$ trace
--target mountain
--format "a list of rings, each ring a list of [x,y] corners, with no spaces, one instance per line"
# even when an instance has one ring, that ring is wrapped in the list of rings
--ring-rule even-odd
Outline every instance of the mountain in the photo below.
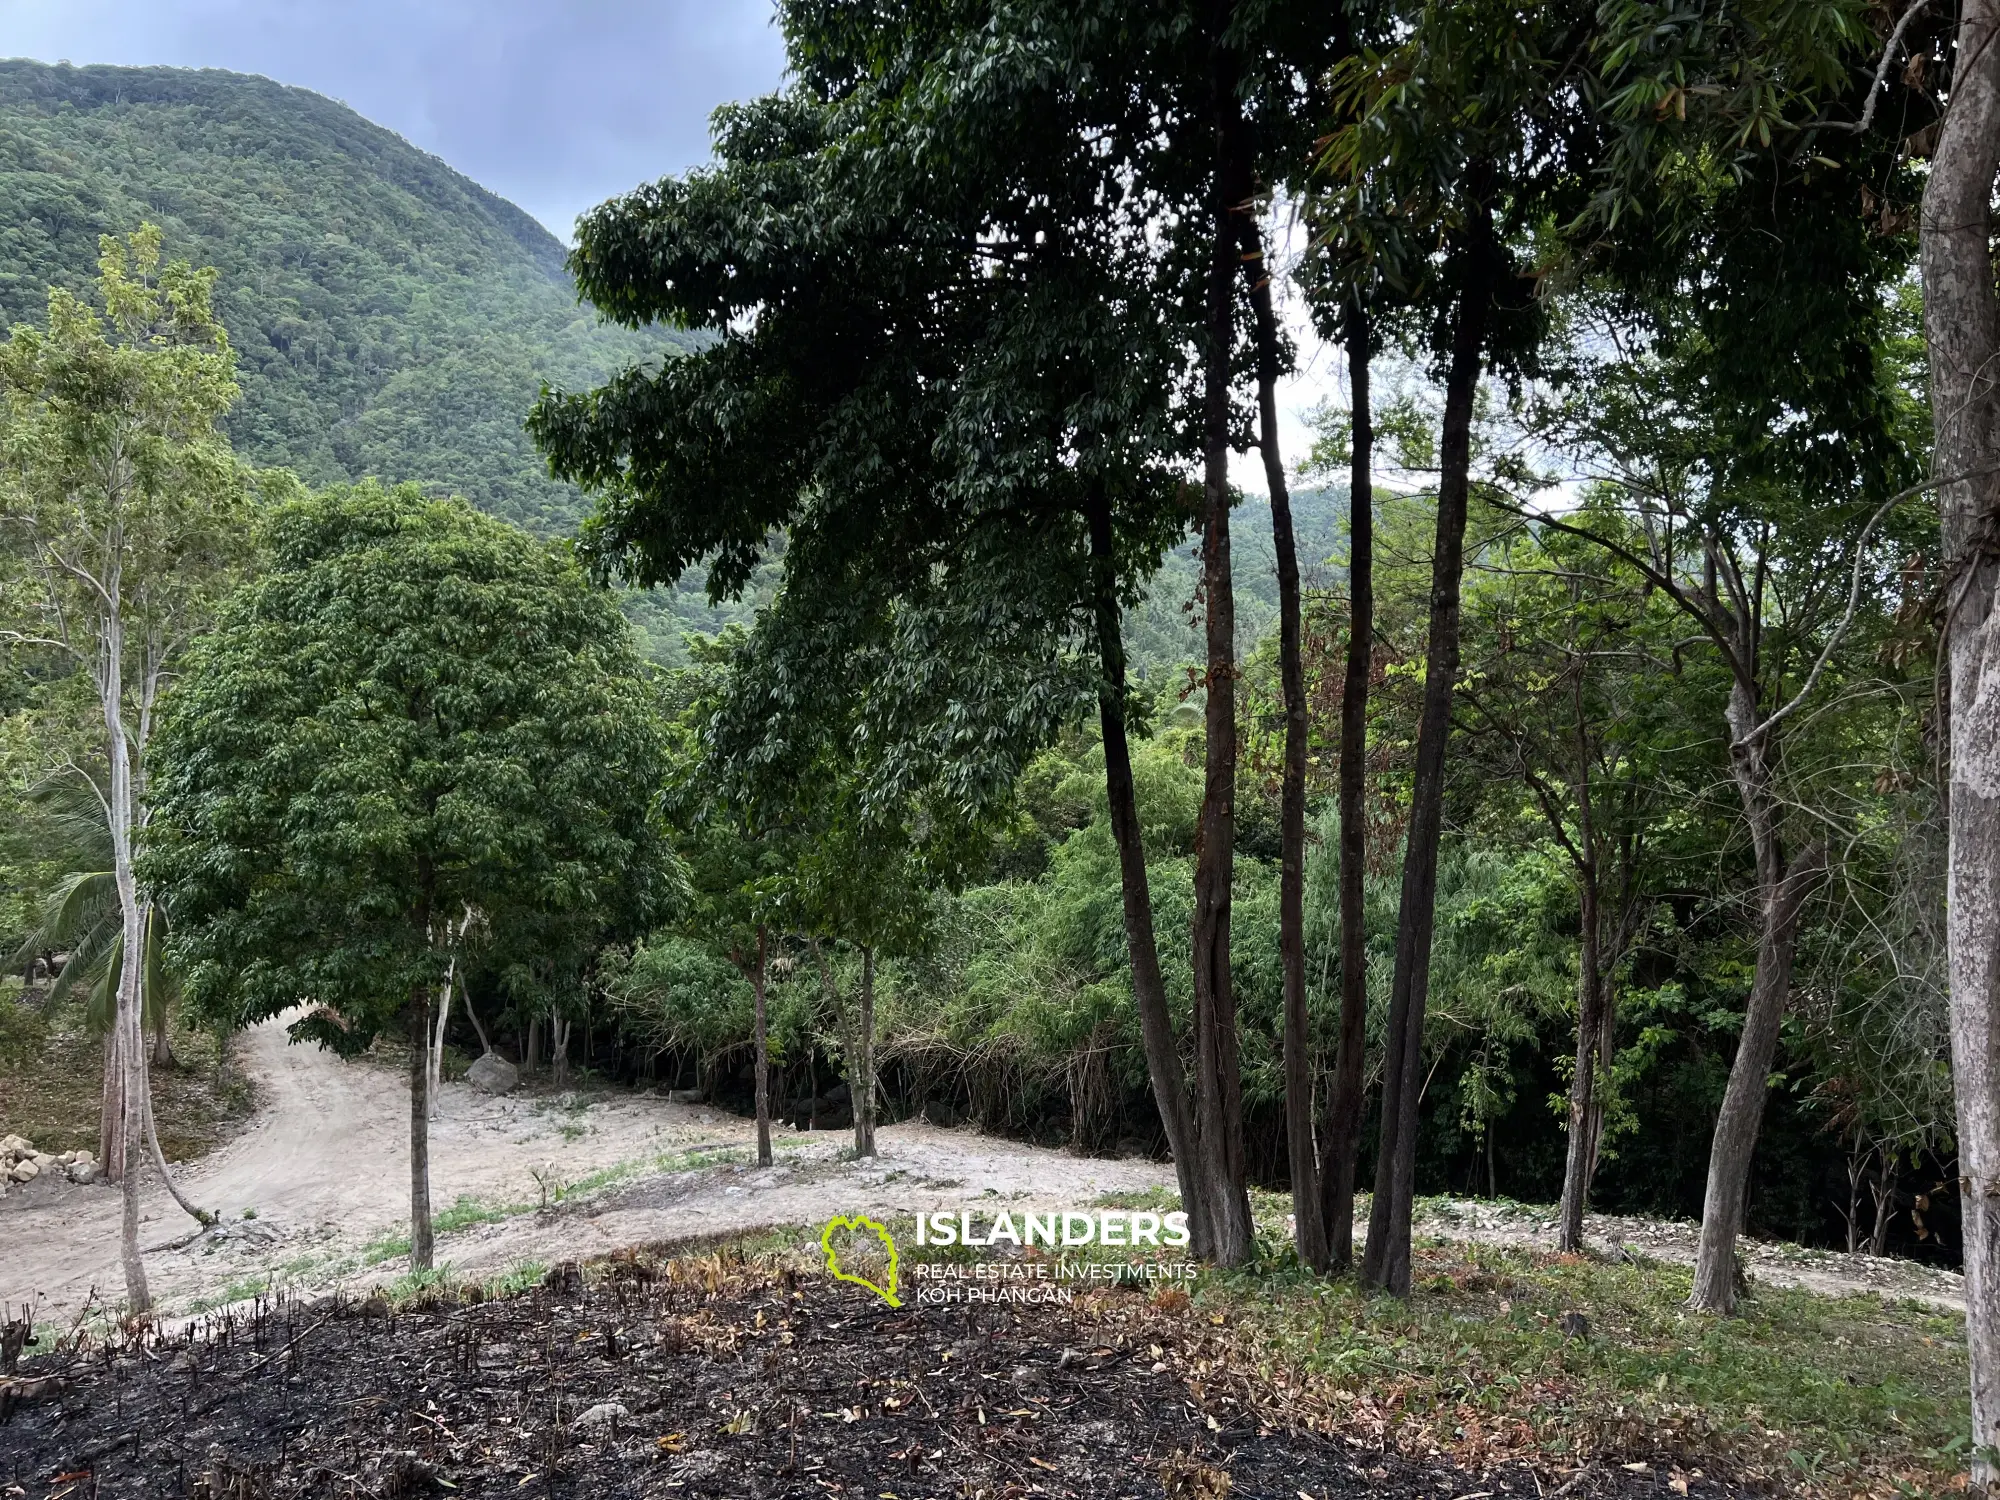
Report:
[[[1201,616],[1192,609],[1201,577],[1199,532],[1172,548],[1151,581],[1145,598],[1125,619],[1126,647],[1134,674],[1155,685],[1179,682],[1183,665],[1206,662],[1206,649]],[[1277,630],[1279,608],[1274,545],[1268,502],[1252,494],[1238,504],[1231,521],[1231,562],[1239,660],[1246,660],[1260,640]],[[1315,487],[1297,490],[1291,496],[1295,546],[1304,590],[1324,589],[1343,578],[1347,497],[1337,489]]]
[[[59,66],[0,60],[0,326],[42,318],[49,284],[83,290],[95,272],[99,237],[153,220],[165,230],[168,256],[219,267],[218,306],[238,352],[243,398],[228,424],[237,449],[257,464],[290,467],[315,484],[369,475],[423,481],[545,535],[569,531],[588,506],[574,488],[551,480],[520,425],[543,380],[575,388],[595,383],[621,364],[686,343],[674,332],[635,333],[602,325],[577,303],[558,240],[524,212],[334,100],[256,77],[211,70]]]
[[[542,383],[586,388],[629,361],[687,348],[690,337],[667,329],[637,333],[605,325],[577,302],[559,241],[526,213],[339,103],[306,90],[227,71],[56,65],[0,59],[0,327],[43,318],[49,284],[85,291],[96,270],[99,236],[154,221],[165,230],[168,255],[219,268],[218,305],[238,354],[243,397],[227,422],[236,447],[256,464],[290,467],[314,484],[373,475],[462,494],[482,509],[546,535],[568,533],[590,507],[573,487],[551,480],[521,425]],[[1198,618],[1187,612],[1201,572],[1194,542],[1174,548],[1127,627],[1134,672],[1159,682],[1204,655]],[[670,665],[686,660],[682,635],[750,623],[777,583],[778,567],[767,560],[743,598],[711,607],[698,569],[672,587],[628,595],[624,604],[650,655]],[[1268,508],[1253,497],[1238,510],[1234,551],[1240,647],[1246,654],[1276,622]],[[1337,546],[1345,502],[1333,491],[1305,490],[1293,498],[1300,556],[1309,587]]]

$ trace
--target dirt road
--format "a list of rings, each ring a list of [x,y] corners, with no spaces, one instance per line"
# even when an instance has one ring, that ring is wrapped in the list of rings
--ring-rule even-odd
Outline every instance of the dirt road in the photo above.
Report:
[[[778,1164],[762,1171],[749,1164],[754,1135],[750,1122],[719,1111],[624,1092],[491,1098],[450,1083],[431,1129],[433,1202],[446,1217],[437,1258],[462,1274],[492,1275],[525,1262],[582,1259],[631,1246],[782,1225],[815,1225],[838,1213],[897,1215],[1007,1202],[1050,1208],[1083,1207],[1102,1194],[1172,1186],[1171,1168],[1148,1160],[1090,1158],[912,1122],[881,1129],[874,1161],[841,1160],[846,1133],[778,1131]],[[401,1072],[289,1043],[281,1020],[254,1027],[240,1042],[239,1063],[258,1083],[262,1108],[243,1135],[178,1175],[191,1199],[222,1214],[221,1229],[145,1258],[155,1297],[169,1313],[241,1299],[271,1282],[319,1286],[393,1278],[407,1266],[393,1243],[407,1222],[407,1088]],[[40,1178],[0,1200],[0,1303],[35,1302],[38,1320],[68,1320],[93,1295],[118,1300],[117,1192]],[[1865,1291],[1957,1309],[1963,1300],[1957,1276],[1908,1263],[1752,1244],[1745,1255],[1753,1278],[1837,1295]],[[1550,1244],[1554,1225],[1545,1212],[1508,1204],[1427,1202],[1417,1232],[1498,1243]],[[1692,1261],[1693,1226],[1593,1216],[1587,1227],[1592,1244],[1670,1261]],[[147,1190],[142,1244],[156,1248],[183,1239],[194,1227],[155,1184]]]
[[[637,1244],[788,1223],[812,1224],[840,1212],[909,1213],[1006,1198],[1077,1207],[1104,1193],[1169,1185],[1171,1170],[1146,1160],[1092,1160],[916,1122],[878,1131],[879,1158],[866,1163],[838,1160],[848,1133],[778,1131],[779,1164],[762,1172],[740,1165],[754,1154],[753,1124],[729,1113],[623,1092],[491,1098],[453,1082],[431,1127],[432,1201],[441,1213],[463,1202],[493,1217],[441,1235],[437,1257],[463,1273],[491,1273],[523,1261],[575,1259]],[[407,1262],[382,1253],[408,1222],[407,1086],[401,1072],[368,1061],[346,1062],[314,1045],[292,1046],[280,1020],[247,1031],[236,1059],[258,1086],[262,1107],[249,1129],[176,1177],[191,1200],[222,1215],[222,1229],[181,1248],[151,1250],[145,1261],[155,1299],[169,1312],[243,1296],[267,1277],[310,1285],[399,1274]],[[68,1319],[91,1296],[121,1298],[116,1190],[67,1184],[51,1175],[0,1198],[0,1304],[35,1302],[40,1320]],[[195,1225],[152,1183],[143,1198],[142,1246],[181,1240]]]

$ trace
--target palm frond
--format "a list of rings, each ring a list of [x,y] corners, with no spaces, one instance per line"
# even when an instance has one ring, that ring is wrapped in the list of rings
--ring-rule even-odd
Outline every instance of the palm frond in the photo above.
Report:
[[[66,877],[45,901],[36,927],[28,933],[0,973],[22,969],[43,953],[72,951],[88,942],[88,935],[104,922],[117,920],[117,895],[115,878],[109,871],[79,871]]]

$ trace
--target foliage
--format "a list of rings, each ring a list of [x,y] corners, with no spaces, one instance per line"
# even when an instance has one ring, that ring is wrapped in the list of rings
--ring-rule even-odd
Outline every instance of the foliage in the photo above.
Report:
[[[80,293],[95,270],[98,236],[150,219],[184,255],[221,273],[215,307],[237,350],[243,398],[225,426],[236,448],[256,465],[289,467],[314,484],[365,477],[422,481],[544,535],[568,531],[582,509],[573,489],[549,478],[519,425],[542,382],[584,382],[627,360],[683,347],[677,336],[607,330],[576,308],[557,239],[519,210],[329,98],[257,78],[209,70],[62,66],[0,61],[0,326],[33,315],[53,284]]]
[[[158,819],[149,865],[177,916],[173,943],[193,1005],[235,1019],[279,1014],[306,998],[318,1007],[293,1030],[347,1053],[364,1048],[418,993],[441,982],[449,959],[444,930],[474,912],[493,960],[520,962],[543,985],[574,985],[601,941],[638,930],[661,913],[670,883],[652,813],[661,755],[650,693],[614,606],[586,584],[564,552],[452,502],[367,484],[281,505],[267,521],[270,569],[238,594],[191,664],[163,730]]]

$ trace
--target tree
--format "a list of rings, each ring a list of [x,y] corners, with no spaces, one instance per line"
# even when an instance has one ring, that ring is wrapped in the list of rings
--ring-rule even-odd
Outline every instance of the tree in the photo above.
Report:
[[[1941,50],[1949,65],[1950,106],[1944,115],[1922,203],[1920,240],[1935,429],[1932,468],[1943,519],[1945,577],[1942,655],[1949,688],[1948,894],[1952,1048],[1964,1210],[1964,1246],[1975,1480],[1989,1488],[2000,1481],[2000,758],[2000,593],[2000,332],[2000,288],[1996,290],[1992,198],[2000,160],[2000,7],[1991,0],[1967,0]]]
[[[1679,626],[1665,600],[1602,548],[1562,531],[1495,543],[1479,564],[1481,576],[1469,602],[1479,653],[1463,693],[1464,719],[1481,765],[1526,789],[1545,830],[1568,867],[1577,897],[1576,1044],[1566,1114],[1568,1138],[1556,1248],[1581,1252],[1585,1207],[1601,1153],[1613,1072],[1617,982],[1652,901],[1647,882],[1651,823],[1674,784],[1668,773],[1679,746],[1670,733],[1686,703],[1674,691],[1672,627]],[[1600,497],[1578,517],[1578,525],[1627,533]]]
[[[1423,704],[1403,866],[1403,887],[1385,1059],[1381,1144],[1362,1274],[1367,1283],[1407,1295],[1424,1020],[1434,922],[1448,737],[1460,655],[1460,593],[1471,483],[1473,414],[1482,376],[1490,367],[1515,372],[1532,368],[1545,317],[1519,263],[1528,232],[1551,218],[1561,221],[1595,154],[1595,132],[1564,72],[1573,18],[1564,8],[1540,8],[1524,19],[1509,5],[1418,4],[1397,19],[1395,47],[1351,58],[1340,69],[1340,91],[1355,102],[1348,119],[1332,136],[1323,160],[1330,187],[1320,211],[1327,221],[1368,221],[1375,203],[1394,202],[1402,219],[1424,226],[1374,260],[1379,274],[1411,305],[1411,342],[1434,360],[1444,391]]]
[[[1826,336],[1850,365],[1830,399],[1794,401],[1790,423],[1760,432],[1742,433],[1738,388],[1700,328],[1684,321],[1686,306],[1653,308],[1659,343],[1598,372],[1580,438],[1606,465],[1628,519],[1625,537],[1543,517],[1544,526],[1602,545],[1663,594],[1715,652],[1728,681],[1721,713],[1730,773],[1754,856],[1758,946],[1745,1020],[1712,1143],[1692,1304],[1726,1314],[1735,1304],[1737,1237],[1772,1064],[1790,991],[1804,905],[1826,872],[1825,830],[1789,816],[1798,798],[1785,786],[1783,745],[1800,709],[1826,688],[1827,675],[1872,580],[1894,570],[1880,525],[1911,492],[1879,494],[1897,472],[1885,363],[1878,354],[1881,312],[1868,312],[1870,253],[1833,292],[1857,303]],[[1828,441],[1846,423],[1846,441]]]
[[[231,346],[210,305],[215,272],[161,261],[162,235],[148,224],[123,243],[104,237],[97,288],[101,310],[58,288],[49,293],[47,328],[18,327],[0,353],[0,535],[5,538],[2,640],[58,654],[90,677],[102,730],[101,761],[64,767],[90,787],[103,811],[124,956],[146,952],[152,901],[134,866],[134,845],[148,818],[148,755],[161,689],[241,561],[248,487],[217,424],[237,395]],[[105,1069],[102,1159],[124,1187],[122,1251],[128,1306],[142,1314],[150,1301],[138,1247],[138,1173],[133,1155],[152,1134],[142,1015],[142,963],[127,961],[120,970]],[[154,1142],[155,1166],[168,1175]]]
[[[767,774],[807,775],[842,732],[821,722],[863,676],[875,801],[926,790],[931,810],[960,823],[1005,800],[1021,767],[1077,713],[1095,676],[1124,875],[1128,942],[1148,1064],[1199,1253],[1211,1254],[1224,1199],[1240,1199],[1229,1008],[1203,1007],[1193,1098],[1167,1014],[1123,752],[1131,712],[1115,618],[1192,512],[1179,466],[1202,448],[1190,398],[1215,235],[1210,58],[1176,17],[1047,8],[995,32],[928,17],[829,18],[802,6],[783,14],[795,65],[791,90],[718,117],[718,169],[656,184],[585,219],[573,265],[584,293],[615,318],[711,328],[711,346],[658,369],[637,368],[590,395],[545,397],[533,426],[559,471],[600,495],[589,543],[604,566],[637,581],[666,580],[703,561],[718,596],[742,586],[773,528],[786,527],[784,589],[757,629],[765,654],[744,679],[750,760]],[[1232,1216],[1231,1256],[1247,1253],[1247,1212]],[[1154,127],[1164,106],[1177,126],[1167,150]],[[1211,860],[1228,858],[1227,837],[1210,840]],[[1237,307],[1232,259],[1223,311]],[[1209,873],[1213,918],[1226,895]]]
[[[290,1033],[351,1056],[397,1026],[410,1047],[411,1266],[432,1265],[425,1065],[435,995],[460,952],[460,917],[473,910],[577,983],[595,945],[635,934],[660,912],[670,884],[654,808],[661,777],[661,734],[651,693],[612,599],[588,585],[566,552],[452,502],[369,483],[281,505],[266,522],[270,570],[235,595],[176,690],[161,732],[157,815],[147,867],[177,914],[173,943],[191,1005],[264,1018],[307,1006]]]

